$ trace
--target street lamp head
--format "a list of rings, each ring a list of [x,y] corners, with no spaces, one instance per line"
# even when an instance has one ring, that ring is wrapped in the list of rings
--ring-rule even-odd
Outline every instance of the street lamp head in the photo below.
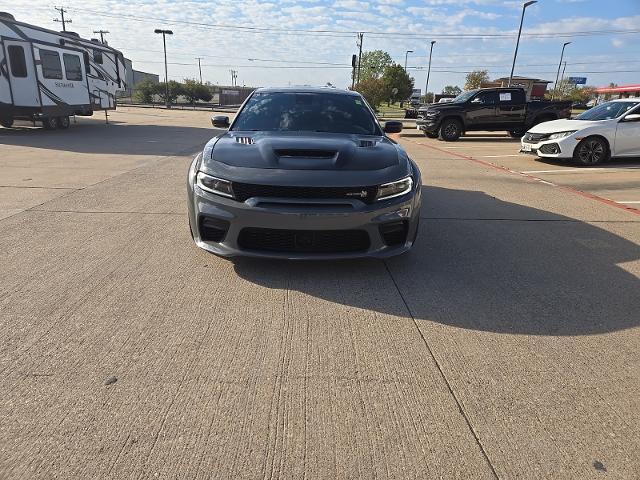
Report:
[[[156,29],[155,28],[154,33],[159,34],[163,33],[164,32],[160,29]]]
[[[573,42],[566,42],[565,41],[564,46],[566,46],[572,43]]]
[[[406,53],[413,53],[413,50],[407,50]]]
[[[154,33],[159,34],[166,34],[171,35],[174,33],[170,30],[156,29],[155,28]]]
[[[437,42],[434,40],[432,42],[431,40],[431,45],[433,45]]]
[[[537,0],[533,0],[526,2],[523,7],[524,8],[525,8],[533,4],[537,3]]]

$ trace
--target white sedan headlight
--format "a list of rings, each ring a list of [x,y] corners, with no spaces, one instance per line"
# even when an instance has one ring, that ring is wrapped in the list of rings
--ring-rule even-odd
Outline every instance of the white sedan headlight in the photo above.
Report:
[[[577,132],[575,131],[567,131],[563,132],[560,132],[551,134],[549,137],[550,140],[558,139],[566,137],[575,133]]]
[[[234,198],[234,196],[231,182],[215,177],[209,175],[199,171],[197,174],[196,183],[202,190],[222,196],[230,198]]]
[[[411,175],[400,180],[380,185],[376,196],[376,200],[382,200],[392,198],[403,195],[408,193],[412,190],[413,184],[413,180]]]

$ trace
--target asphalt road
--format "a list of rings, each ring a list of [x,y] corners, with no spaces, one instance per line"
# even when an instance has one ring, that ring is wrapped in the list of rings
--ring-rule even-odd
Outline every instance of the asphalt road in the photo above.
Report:
[[[184,180],[190,158],[212,134],[207,113],[120,109],[107,127],[97,119],[84,119],[64,133],[30,129],[0,130],[0,431],[0,478],[19,478],[368,478],[635,479],[640,471],[640,213],[597,193],[613,191],[638,200],[639,172],[521,174],[525,171],[572,168],[561,165],[542,165],[530,157],[511,157],[518,145],[498,138],[445,144],[411,133],[400,140],[423,170],[424,191],[420,238],[412,253],[389,261],[289,262],[220,259],[192,246],[187,226]]]

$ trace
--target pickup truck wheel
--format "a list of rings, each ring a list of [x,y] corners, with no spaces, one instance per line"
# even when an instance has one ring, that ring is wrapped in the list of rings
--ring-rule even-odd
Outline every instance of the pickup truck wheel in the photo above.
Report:
[[[58,128],[61,129],[68,129],[70,125],[70,120],[68,116],[61,116],[63,117],[58,117]]]
[[[438,133],[433,133],[424,131],[425,136],[431,139],[437,139],[438,137]]]
[[[575,162],[587,166],[597,165],[607,160],[610,154],[607,143],[603,139],[596,137],[589,137],[582,140],[576,147],[574,151],[573,158]]]
[[[53,130],[57,128],[58,126],[58,118],[56,117],[47,117],[42,120],[43,127],[47,130]]]
[[[442,123],[439,136],[442,140],[447,141],[455,141],[459,139],[462,133],[462,127],[460,123],[457,119],[449,118],[451,119],[445,119]]]
[[[13,124],[13,119],[11,118],[2,118],[4,119],[0,119],[0,125],[3,127],[7,128],[11,128]]]

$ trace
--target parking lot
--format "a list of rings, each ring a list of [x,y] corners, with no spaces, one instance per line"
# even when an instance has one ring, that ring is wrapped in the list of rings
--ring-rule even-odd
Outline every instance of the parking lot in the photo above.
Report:
[[[188,162],[213,134],[209,112],[121,107],[108,118],[81,119],[67,131],[42,131],[27,124],[0,133],[0,478],[541,478],[639,478],[640,470],[640,160],[614,162],[590,169],[538,160],[518,152],[518,142],[497,134],[474,134],[452,144],[429,139],[410,128],[397,138],[423,171],[423,205],[418,242],[409,254],[385,261],[297,262],[220,259],[193,246],[187,225],[185,180]]]

